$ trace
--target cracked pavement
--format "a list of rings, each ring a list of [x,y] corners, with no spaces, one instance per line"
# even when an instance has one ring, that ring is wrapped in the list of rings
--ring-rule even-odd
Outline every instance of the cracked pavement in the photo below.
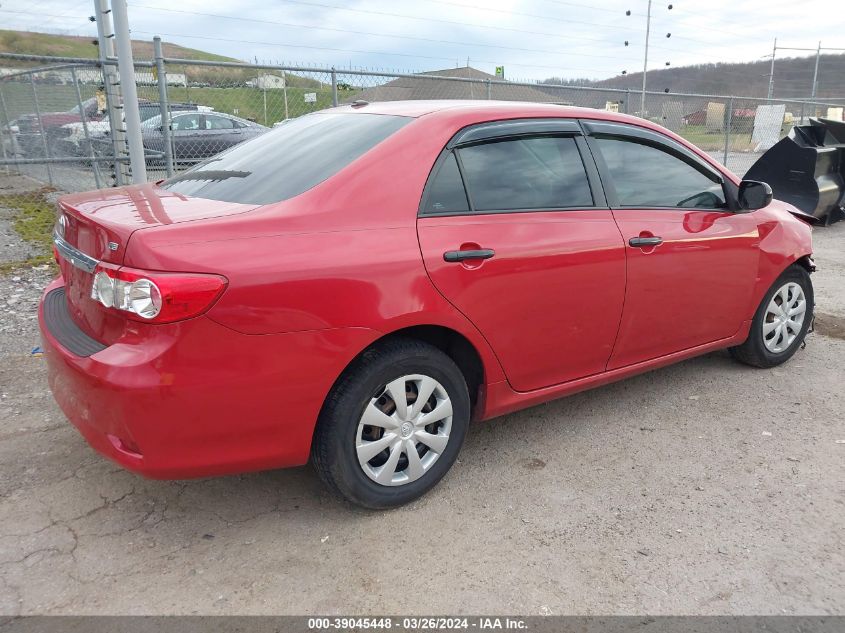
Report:
[[[57,409],[47,387],[43,359],[29,354],[38,343],[36,323],[21,307],[34,305],[33,271],[0,278],[0,292],[21,284],[14,325],[0,328],[0,602],[1,614],[291,614],[296,613],[745,614],[842,614],[845,604],[845,415],[843,371],[845,355],[845,222],[816,232],[818,330],[787,365],[768,371],[742,367],[720,352],[472,427],[457,466],[431,494],[407,507],[381,514],[356,510],[326,494],[310,468],[183,482],[149,481],[124,471],[92,451]]]

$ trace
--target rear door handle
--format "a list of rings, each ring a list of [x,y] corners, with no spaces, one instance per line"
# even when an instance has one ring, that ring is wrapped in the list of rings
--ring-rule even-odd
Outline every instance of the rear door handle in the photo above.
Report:
[[[629,245],[633,247],[643,248],[644,247],[651,247],[659,245],[663,243],[662,237],[654,236],[652,237],[634,237],[629,239]]]
[[[492,249],[479,249],[475,250],[467,250],[445,251],[442,258],[447,262],[457,262],[474,259],[487,259],[491,258],[495,255],[495,251]]]

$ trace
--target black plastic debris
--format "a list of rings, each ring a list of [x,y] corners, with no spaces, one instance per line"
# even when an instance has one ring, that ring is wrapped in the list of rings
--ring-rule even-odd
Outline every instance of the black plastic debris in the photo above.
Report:
[[[800,210],[813,223],[827,225],[845,218],[845,123],[824,119],[811,118],[809,124],[793,127],[788,136],[782,139],[762,155],[751,167],[745,175],[745,179],[767,182],[771,187],[775,198],[791,204]]]

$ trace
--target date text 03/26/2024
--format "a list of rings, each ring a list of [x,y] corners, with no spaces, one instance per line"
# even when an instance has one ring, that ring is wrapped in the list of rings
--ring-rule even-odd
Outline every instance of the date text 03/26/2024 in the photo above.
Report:
[[[522,630],[527,628],[526,622],[521,618],[498,617],[479,617],[475,618],[457,617],[405,617],[401,618],[381,617],[346,617],[318,618],[308,619],[308,629],[316,631],[327,630],[351,630],[374,629],[407,631],[420,630]]]

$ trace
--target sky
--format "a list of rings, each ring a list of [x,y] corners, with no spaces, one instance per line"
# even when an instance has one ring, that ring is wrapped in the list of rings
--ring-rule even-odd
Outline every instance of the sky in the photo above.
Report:
[[[552,77],[601,79],[643,69],[647,0],[339,0],[183,0],[177,3],[160,0],[129,0],[129,17],[133,38],[149,39],[158,34],[165,41],[249,61],[394,71],[424,71],[469,65],[493,74],[496,66],[504,66],[507,79],[536,80]],[[845,48],[845,10],[841,0],[681,0],[677,2],[653,1],[648,70],[702,63],[754,61],[771,54],[775,36],[779,46],[814,49],[821,40],[823,47]],[[96,27],[87,20],[93,11],[93,0],[0,0],[0,28],[96,36]],[[778,50],[778,57],[812,55],[811,51]]]

